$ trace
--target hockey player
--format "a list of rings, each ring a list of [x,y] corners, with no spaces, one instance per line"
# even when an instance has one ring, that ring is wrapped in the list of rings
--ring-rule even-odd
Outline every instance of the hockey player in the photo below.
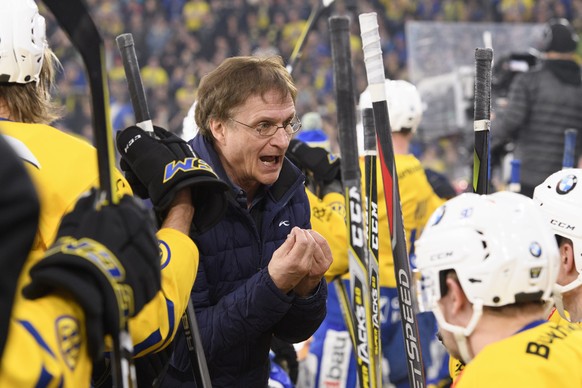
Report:
[[[0,211],[2,215],[0,219],[0,276],[0,356],[6,342],[11,313],[16,290],[17,280],[31,248],[38,224],[39,207],[38,198],[32,182],[29,177],[22,162],[4,138],[0,134],[0,187]]]
[[[582,270],[582,234],[577,226],[582,218],[582,169],[563,169],[551,175],[542,183],[534,189],[534,199],[546,217],[547,222],[554,232],[560,249],[560,261],[559,272],[557,280],[556,307],[561,316],[566,319],[578,323],[582,321],[582,278],[581,274]],[[570,315],[567,317],[565,311]]]
[[[31,281],[21,291],[25,298],[17,298],[12,316],[7,311],[2,320],[9,321],[9,333],[2,359],[0,386],[13,387],[25,387],[58,385],[65,387],[89,387],[93,362],[103,357],[104,336],[118,336],[127,319],[136,315],[160,290],[160,258],[153,220],[147,210],[131,196],[124,196],[116,207],[107,205],[95,211],[96,191],[90,195],[81,199],[71,213],[64,217],[54,243],[29,271]],[[10,259],[2,256],[3,261]]]
[[[127,317],[136,315],[160,288],[160,263],[154,225],[148,212],[130,197],[125,196],[117,206],[104,206],[95,211],[95,192],[79,201],[74,210],[63,218],[58,234],[59,239],[30,271],[32,281],[24,289],[25,298],[19,298],[15,308],[16,314],[11,316],[11,306],[19,273],[30,251],[38,226],[39,204],[32,182],[21,161],[0,135],[0,184],[4,187],[0,204],[2,215],[0,225],[1,246],[0,263],[3,291],[0,295],[2,337],[2,367],[0,371],[0,386],[13,387],[45,386],[57,381],[62,386],[89,386],[93,358],[102,357],[101,349],[105,334],[117,336]],[[28,312],[26,319],[13,319],[23,310]]]
[[[405,81],[394,81],[386,80],[386,89],[400,193],[409,254],[414,263],[414,244],[431,212],[444,202],[433,191],[427,179],[421,164],[409,151],[410,142],[420,123],[422,116],[422,107],[420,97],[415,86]],[[377,166],[378,196],[379,251],[381,298],[381,337],[383,357],[387,359],[383,366],[384,381],[400,387],[408,387],[408,379],[406,361],[402,355],[405,350],[401,327],[396,284],[382,181],[380,165]],[[328,313],[323,323],[315,334],[310,346],[310,358],[316,357],[318,361],[308,360],[308,364],[317,365],[314,386],[324,387],[333,384],[340,387],[350,387],[356,384],[355,359],[351,356],[352,348],[334,287],[329,287],[328,306]],[[431,313],[425,313],[418,316],[419,328],[422,334],[423,356],[428,366],[431,362],[430,344],[435,339],[436,325]],[[348,269],[347,252],[340,256],[335,256],[333,267],[334,275],[346,273]],[[373,107],[367,91],[360,97],[360,109]],[[364,160],[363,155],[360,159],[360,169],[364,172]],[[359,145],[361,156],[363,153],[363,140]],[[359,127],[358,135],[363,134],[363,130]]]
[[[574,322],[580,322],[582,318],[582,312],[580,304],[582,300],[580,295],[582,282],[580,278],[580,271],[582,267],[581,253],[577,251],[575,247],[581,237],[576,230],[576,225],[581,216],[580,202],[582,190],[577,181],[582,179],[582,169],[563,169],[551,175],[534,190],[534,202],[539,205],[546,218],[548,224],[554,231],[560,250],[560,263],[556,289],[554,297],[556,307],[551,310],[550,315],[546,318],[553,322],[558,322],[564,319]],[[450,372],[455,380],[465,366],[458,360],[451,359]]]
[[[455,382],[456,388],[482,386],[509,387],[523,386],[532,387],[577,386],[582,385],[582,372],[577,367],[582,361],[582,327],[567,323],[557,324],[546,321],[545,309],[558,274],[559,251],[552,232],[538,207],[528,198],[520,194],[509,192],[499,192],[491,195],[463,194],[450,200],[434,212],[417,244],[417,265],[422,277],[421,283],[423,306],[433,311],[438,321],[440,337],[452,356],[464,361],[466,366]]]
[[[19,279],[17,291],[30,282],[29,269],[41,259],[48,248],[55,240],[59,223],[64,215],[70,212],[80,195],[98,184],[97,158],[95,148],[81,139],[64,133],[48,125],[57,118],[50,96],[56,59],[47,45],[45,35],[45,23],[34,2],[29,0],[14,2],[0,2],[0,39],[3,51],[11,54],[0,56],[0,131],[20,148],[20,155],[25,155],[26,166],[39,196],[41,213],[36,237],[28,259]],[[157,234],[161,251],[162,272],[161,289],[139,315],[128,321],[137,356],[166,347],[171,340],[186,306],[197,268],[197,248],[188,236],[193,221],[196,229],[204,229],[217,220],[224,210],[224,183],[200,160],[190,169],[179,169],[162,184],[156,182],[162,181],[165,166],[194,156],[164,131],[157,128],[160,141],[148,137],[147,158],[139,162],[148,170],[148,184],[142,187],[142,194],[150,196],[160,215],[162,227]],[[130,185],[117,170],[114,176],[118,197],[131,193]],[[17,308],[21,294],[17,292],[13,319],[26,321],[34,318],[34,311]],[[195,188],[198,183],[204,186],[203,192],[216,199],[194,211],[199,192]],[[193,195],[175,195],[180,189],[191,190]],[[105,348],[101,342],[94,355]],[[78,380],[69,386],[84,386]],[[45,323],[57,327],[57,321]],[[72,358],[70,368],[77,368]]]

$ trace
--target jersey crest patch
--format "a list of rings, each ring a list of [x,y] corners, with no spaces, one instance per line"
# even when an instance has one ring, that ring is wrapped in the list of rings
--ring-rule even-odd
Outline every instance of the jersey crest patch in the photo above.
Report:
[[[74,370],[78,364],[80,352],[81,340],[79,324],[78,320],[70,316],[60,316],[55,323],[59,349],[65,363],[70,370]]]

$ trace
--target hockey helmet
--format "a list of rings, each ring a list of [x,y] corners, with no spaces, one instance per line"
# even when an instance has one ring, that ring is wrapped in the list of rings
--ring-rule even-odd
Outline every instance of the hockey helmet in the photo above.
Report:
[[[39,14],[37,4],[32,0],[23,0],[13,1],[1,0],[0,6],[0,83],[21,83],[38,82],[42,66],[45,50],[48,46],[46,39],[45,19]]]

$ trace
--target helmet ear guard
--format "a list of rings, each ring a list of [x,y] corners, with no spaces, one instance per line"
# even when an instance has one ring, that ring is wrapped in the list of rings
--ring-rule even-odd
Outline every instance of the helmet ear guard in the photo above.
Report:
[[[31,82],[38,82],[43,63],[44,54],[47,47],[45,19],[38,12],[38,8],[33,0],[19,0],[0,6],[0,83],[18,83],[23,84]]]

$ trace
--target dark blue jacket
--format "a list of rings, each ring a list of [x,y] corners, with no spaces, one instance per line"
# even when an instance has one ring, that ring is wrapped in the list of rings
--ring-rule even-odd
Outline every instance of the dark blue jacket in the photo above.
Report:
[[[273,335],[292,343],[302,341],[310,337],[321,323],[326,313],[326,287],[324,279],[315,294],[306,299],[283,293],[275,286],[268,273],[267,266],[275,250],[283,243],[293,226],[310,229],[310,209],[304,186],[304,176],[291,162],[285,160],[279,179],[257,196],[250,210],[246,207],[246,197],[243,191],[229,180],[214,149],[202,136],[198,135],[190,143],[195,152],[212,166],[221,179],[230,184],[229,207],[223,220],[209,231],[194,237],[200,256],[199,268],[191,296],[195,306],[197,319],[212,381],[214,387],[266,387],[269,373],[269,349]],[[189,356],[183,333],[179,333],[175,342],[175,348],[163,387],[193,386]],[[179,380],[191,382],[180,384]]]

